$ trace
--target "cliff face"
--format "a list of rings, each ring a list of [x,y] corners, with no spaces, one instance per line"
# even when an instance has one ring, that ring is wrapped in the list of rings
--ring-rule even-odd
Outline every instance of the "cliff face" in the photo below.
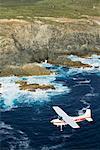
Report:
[[[39,62],[43,61],[47,58],[50,62],[57,59],[59,63],[59,58],[66,54],[69,51],[74,51],[92,50],[94,49],[100,52],[100,28],[99,24],[94,21],[90,19],[87,20],[83,19],[79,20],[71,19],[63,20],[63,21],[59,19],[58,20],[50,18],[51,19],[42,19],[42,21],[35,19],[34,22],[30,21],[18,20],[0,20],[0,67],[7,65],[19,65],[27,63]]]

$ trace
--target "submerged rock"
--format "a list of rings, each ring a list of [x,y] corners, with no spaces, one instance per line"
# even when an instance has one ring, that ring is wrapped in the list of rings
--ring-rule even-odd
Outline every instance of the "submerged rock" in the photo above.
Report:
[[[42,84],[44,85],[34,84],[29,84],[25,81],[18,81],[15,83],[20,85],[19,88],[20,86],[20,90],[34,91],[34,93],[36,89],[40,89],[44,90],[53,89],[54,91],[55,87],[52,85],[48,85]]]

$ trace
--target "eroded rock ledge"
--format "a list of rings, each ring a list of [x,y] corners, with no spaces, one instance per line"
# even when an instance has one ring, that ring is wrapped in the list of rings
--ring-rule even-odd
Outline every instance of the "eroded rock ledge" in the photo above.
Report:
[[[8,75],[11,71],[10,75],[11,74],[17,75],[21,73],[17,73],[22,71],[21,75],[24,75],[23,70],[18,71],[18,68],[20,68],[25,64],[44,61],[47,60],[52,63],[57,64],[72,66],[83,66],[83,64],[79,62],[75,63],[72,63],[72,61],[68,60],[66,56],[72,54],[83,57],[85,57],[89,56],[93,54],[97,54],[100,55],[100,25],[93,20],[97,20],[92,18],[82,19],[71,19],[63,18],[64,22],[59,18],[50,18],[50,19],[43,17],[41,18],[36,18],[30,21],[20,20],[16,19],[6,20],[4,19],[0,20],[0,69],[2,70],[0,74],[2,76],[3,74]],[[15,71],[11,66],[9,70],[7,67],[12,65],[15,66]],[[29,75],[30,75],[34,74],[29,71]],[[63,60],[62,62],[60,61]],[[38,72],[37,75],[39,74]],[[44,74],[46,73],[41,73]]]

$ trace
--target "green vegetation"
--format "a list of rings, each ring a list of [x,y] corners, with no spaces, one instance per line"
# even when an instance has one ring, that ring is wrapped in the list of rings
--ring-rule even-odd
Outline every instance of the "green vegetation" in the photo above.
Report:
[[[34,16],[43,16],[51,17],[49,16],[58,17],[62,17],[77,18],[81,18],[83,14],[84,15],[95,16],[100,16],[100,0],[0,0],[0,18],[22,18],[26,19],[30,17],[33,18],[34,18]]]

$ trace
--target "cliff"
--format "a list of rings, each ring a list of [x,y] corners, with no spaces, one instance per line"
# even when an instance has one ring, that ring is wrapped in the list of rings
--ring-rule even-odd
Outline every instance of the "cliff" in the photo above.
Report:
[[[73,19],[61,18],[45,17],[41,17],[39,18],[34,18],[34,19],[30,21],[26,20],[10,19],[11,20],[5,19],[0,19],[0,68],[10,65],[23,65],[27,63],[39,62],[43,61],[47,59],[49,62],[53,62],[57,60],[57,63],[60,64],[60,61],[63,65],[63,62],[67,61],[66,55],[70,54],[70,52],[75,54],[82,55],[86,54],[87,55],[94,53],[100,54],[100,18],[98,17],[88,17],[85,19]]]

